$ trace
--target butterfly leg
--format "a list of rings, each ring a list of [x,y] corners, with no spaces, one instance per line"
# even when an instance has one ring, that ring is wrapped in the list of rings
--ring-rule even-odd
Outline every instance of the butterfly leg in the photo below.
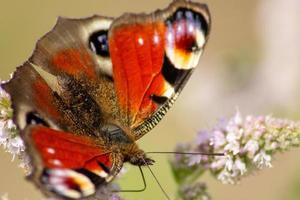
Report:
[[[132,190],[126,190],[112,191],[115,192],[141,192],[145,191],[147,186],[144,174],[142,169],[140,165],[139,168],[142,178],[143,184],[143,188],[142,189]]]

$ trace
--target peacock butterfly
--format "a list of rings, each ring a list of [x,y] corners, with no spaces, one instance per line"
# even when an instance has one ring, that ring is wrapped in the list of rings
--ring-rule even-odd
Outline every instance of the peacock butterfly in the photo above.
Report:
[[[128,162],[134,165],[143,166],[153,164],[153,160],[147,157],[143,150],[139,149],[135,141],[151,130],[162,118],[172,105],[196,66],[205,46],[210,30],[210,15],[206,5],[183,0],[174,0],[165,10],[158,10],[149,14],[125,14],[116,19],[98,16],[94,16],[83,19],[71,19],[59,18],[55,27],[38,41],[33,54],[22,66],[18,67],[11,80],[1,85],[5,91],[10,94],[14,113],[14,120],[26,145],[27,152],[30,156],[33,170],[29,178],[48,196],[53,196],[64,199],[82,199],[94,195],[97,189],[109,182],[118,174],[124,162]]]

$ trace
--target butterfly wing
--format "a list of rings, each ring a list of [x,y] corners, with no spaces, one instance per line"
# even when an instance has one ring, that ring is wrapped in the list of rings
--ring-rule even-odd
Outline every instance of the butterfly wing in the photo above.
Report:
[[[102,133],[103,120],[106,107],[113,106],[113,103],[105,103],[105,99],[110,98],[108,90],[112,91],[113,85],[104,68],[99,69],[100,64],[109,68],[109,61],[93,53],[89,46],[88,40],[93,31],[107,31],[111,20],[96,16],[91,18],[79,20],[60,19],[54,29],[39,41],[33,55],[22,66],[18,67],[11,80],[1,85],[10,95],[14,112],[14,121],[20,130],[20,134],[25,142],[27,151],[31,158],[33,169],[31,179],[49,195],[55,194],[68,199],[78,199],[93,194],[97,188],[109,181],[117,174],[122,166],[122,160],[121,156],[109,152],[109,144],[103,143],[105,139]],[[100,97],[95,98],[99,92],[105,94]]]
[[[38,74],[59,100],[59,109],[52,110],[62,110],[69,122],[63,130],[81,132],[87,134],[101,135],[100,130],[111,125],[118,127],[136,140],[153,128],[162,118],[172,105],[197,64],[206,42],[210,27],[210,20],[208,10],[204,5],[180,0],[175,0],[167,9],[149,14],[127,14],[114,21],[109,18],[95,16],[90,18],[77,20],[60,18],[54,28],[39,41],[32,56],[25,65]],[[68,129],[70,123],[72,128]]]
[[[113,74],[116,92],[124,125],[129,127],[134,133],[135,139],[139,138],[154,127],[162,118],[175,100],[196,66],[201,55],[207,40],[210,27],[210,19],[208,10],[206,6],[202,4],[178,0],[171,3],[167,9],[149,14],[140,15],[130,14],[126,14],[113,22],[109,34],[109,41],[110,53],[113,66]]]
[[[15,71],[11,80],[1,85],[1,86],[10,96],[12,102],[14,122],[20,130],[24,130],[27,125],[34,124],[43,124],[46,126],[50,126],[57,129],[62,128],[63,129],[65,125],[68,125],[67,119],[64,119],[64,113],[60,109],[60,105],[58,100],[53,90],[49,86],[45,80],[32,66],[29,62],[25,62],[22,66],[18,67],[16,71]],[[54,78],[53,81],[57,81]]]
[[[96,16],[84,19],[70,19],[60,18],[54,28],[41,39],[37,43],[36,48],[29,62],[33,64],[35,69],[43,78],[51,88],[71,110],[69,112],[69,117],[83,128],[85,134],[89,134],[100,135],[101,130],[105,124],[119,124],[116,119],[119,114],[112,77],[112,66],[108,51],[108,47],[106,43],[108,30],[112,21],[111,18]],[[50,76],[54,76],[55,81],[48,80]],[[65,108],[61,110],[69,110]]]
[[[22,129],[25,127],[27,114],[31,112],[46,117],[51,121],[52,125],[67,131],[93,135],[101,137],[102,130],[111,125],[119,126],[119,108],[112,79],[112,66],[109,54],[107,40],[108,30],[112,22],[111,18],[96,16],[84,19],[71,19],[59,18],[57,23],[53,29],[38,41],[33,54],[25,64],[18,68],[18,71],[14,75],[15,82],[11,81],[7,84],[1,86],[12,96],[13,106],[15,108],[15,115],[17,125]],[[50,106],[52,112],[49,116]],[[53,119],[55,116],[61,119]]]
[[[1,85],[11,96],[14,113],[14,120],[20,130],[20,134],[25,142],[27,152],[30,156],[33,169],[31,177],[32,181],[48,195],[56,195],[64,198],[73,199],[83,198],[94,194],[96,189],[111,180],[119,171],[123,165],[121,155],[110,153],[108,144],[104,142],[104,138],[95,136],[88,134],[84,134],[85,127],[79,126],[73,118],[74,114],[67,112],[63,109],[65,103],[60,97],[48,84],[49,81],[55,82],[55,79],[46,81],[28,61],[25,64],[18,68],[9,82]]]
[[[96,44],[103,45],[99,40],[98,36],[106,37],[109,28],[113,20],[112,18],[96,16],[83,19],[77,19],[59,18],[54,28],[37,42],[35,51],[29,61],[40,67],[55,76],[62,76],[63,74],[74,77],[76,79],[88,79],[88,81],[92,83],[98,79],[101,75],[105,74],[109,76],[111,72],[111,63],[109,58],[105,52],[101,52],[101,50],[106,51]],[[95,54],[96,50],[100,52],[99,54]]]
[[[49,195],[57,195],[57,196],[69,199],[81,199],[95,194],[96,190],[101,186],[112,180],[120,170],[123,164],[120,155],[109,152],[100,143],[96,142],[93,138],[66,132],[54,130],[44,126],[35,125],[28,127],[22,135],[25,142],[35,168],[30,178],[34,181],[36,185],[44,189],[43,191]]]

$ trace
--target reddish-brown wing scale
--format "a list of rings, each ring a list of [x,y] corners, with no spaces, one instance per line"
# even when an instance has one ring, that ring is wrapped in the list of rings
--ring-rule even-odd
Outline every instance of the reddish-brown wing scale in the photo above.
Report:
[[[54,55],[52,59],[53,69],[60,73],[64,72],[65,73],[72,76],[76,76],[84,74],[87,78],[91,79],[95,79],[96,77],[96,73],[94,68],[93,63],[89,55],[84,48],[80,49],[81,48],[75,49],[69,49],[63,50]]]
[[[121,112],[127,114],[132,117],[129,125],[133,125],[135,122],[135,118],[143,119],[157,109],[157,105],[153,103],[149,97],[149,94],[161,95],[164,90],[163,80],[160,74],[163,62],[165,25],[161,22],[156,23],[134,24],[128,24],[114,30],[109,43],[110,49],[110,53],[112,61],[116,91],[119,98],[119,103],[121,108]],[[136,116],[139,112],[140,116]]]
[[[110,157],[110,153],[102,149],[102,147],[96,144],[95,140],[87,136],[77,135],[73,133],[58,131],[41,126],[36,127],[32,128],[32,140],[37,150],[41,153],[41,157],[47,168],[68,168],[73,169],[86,168],[90,170],[101,170],[101,168],[96,162],[102,162],[107,168],[111,168],[112,164],[112,161]]]
[[[39,155],[32,155],[32,162],[38,165],[38,163],[43,163],[43,168],[41,169],[36,168],[34,173],[31,175],[36,183],[38,185],[42,184],[46,189],[60,196],[69,199],[75,199],[84,198],[88,196],[93,195],[98,187],[113,178],[121,166],[119,166],[115,170],[116,159],[121,159],[116,157],[110,152],[109,152],[90,137],[66,132],[60,131],[37,125],[39,126],[28,127],[27,134],[24,139],[29,145],[30,151],[39,152]],[[40,177],[37,179],[34,177],[36,176]]]
[[[35,82],[32,83],[33,97],[33,99],[35,103],[38,107],[40,109],[46,114],[50,116],[55,119],[59,119],[60,115],[60,114],[57,107],[53,104],[54,100],[54,99],[51,88],[50,88],[44,80],[40,77],[38,77]]]

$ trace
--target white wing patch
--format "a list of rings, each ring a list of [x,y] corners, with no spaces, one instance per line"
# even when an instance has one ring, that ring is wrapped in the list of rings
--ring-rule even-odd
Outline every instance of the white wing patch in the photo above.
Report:
[[[52,191],[62,196],[73,199],[78,199],[89,196],[95,193],[95,185],[91,182],[89,178],[84,175],[73,170],[65,169],[50,169],[52,170],[47,170],[47,175],[42,177],[42,181],[50,191]]]

